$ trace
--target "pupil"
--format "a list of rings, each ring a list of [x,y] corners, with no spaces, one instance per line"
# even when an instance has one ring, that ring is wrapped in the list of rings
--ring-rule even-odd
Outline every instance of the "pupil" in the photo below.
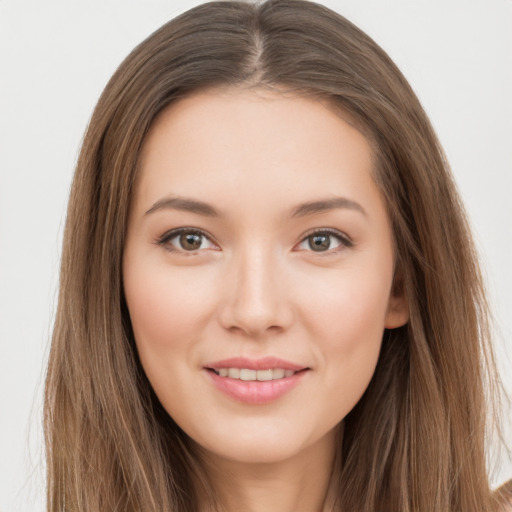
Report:
[[[309,239],[310,247],[315,251],[319,252],[323,250],[328,249],[330,245],[329,235],[320,235],[316,234],[309,237]]]
[[[200,248],[201,244],[202,235],[194,233],[186,233],[180,235],[180,244],[184,249],[195,250]]]

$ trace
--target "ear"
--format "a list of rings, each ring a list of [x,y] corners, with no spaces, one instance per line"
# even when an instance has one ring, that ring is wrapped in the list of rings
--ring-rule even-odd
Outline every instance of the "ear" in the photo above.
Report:
[[[389,299],[385,320],[385,328],[392,329],[405,325],[409,319],[409,307],[405,289],[403,277],[401,272],[397,270],[395,273],[394,279]]]

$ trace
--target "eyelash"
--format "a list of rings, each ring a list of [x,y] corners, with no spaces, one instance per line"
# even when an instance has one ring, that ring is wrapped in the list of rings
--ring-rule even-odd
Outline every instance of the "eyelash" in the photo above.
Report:
[[[213,243],[209,235],[203,231],[197,228],[190,228],[185,227],[172,230],[165,233],[156,240],[157,245],[164,247],[167,251],[182,254],[186,256],[194,256],[199,251],[188,251],[181,249],[176,249],[169,244],[170,241],[185,233],[199,235],[204,237],[211,243]],[[326,251],[313,251],[311,248],[309,252],[316,253],[317,255],[324,256],[332,255],[337,253],[344,248],[349,248],[353,246],[352,240],[346,235],[336,230],[328,228],[316,229],[306,234],[301,240],[298,245],[302,244],[310,237],[314,235],[327,235],[336,239],[341,244],[333,250],[329,249]]]
[[[336,254],[343,249],[350,248],[354,245],[352,240],[345,234],[336,230],[329,228],[325,228],[321,229],[315,229],[305,234],[305,235],[300,241],[299,245],[303,243],[310,237],[314,235],[327,235],[332,237],[336,239],[340,244],[337,248],[333,249],[329,249],[326,251],[321,251],[317,252],[310,249],[310,252],[314,253],[321,256],[327,256]]]
[[[198,251],[188,251],[180,249],[176,249],[169,244],[170,241],[184,233],[199,235],[204,237],[211,242],[211,238],[208,234],[201,230],[197,228],[189,228],[186,227],[182,228],[178,228],[167,232],[157,239],[156,243],[164,248],[170,252],[183,254],[185,256],[191,256],[195,255]]]

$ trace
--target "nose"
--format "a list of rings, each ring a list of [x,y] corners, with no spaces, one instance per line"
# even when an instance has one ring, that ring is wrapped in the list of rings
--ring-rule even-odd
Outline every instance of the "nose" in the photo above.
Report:
[[[247,336],[255,338],[261,337],[273,332],[277,333],[287,330],[293,322],[293,310],[289,287],[286,284],[282,267],[275,256],[261,249],[256,251],[247,251],[236,258],[231,263],[227,281],[222,292],[223,298],[220,314],[220,320],[223,327],[232,332],[243,333]]]

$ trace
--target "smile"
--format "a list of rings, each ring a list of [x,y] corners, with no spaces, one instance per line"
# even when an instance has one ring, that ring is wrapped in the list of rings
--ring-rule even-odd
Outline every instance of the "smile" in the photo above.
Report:
[[[244,381],[267,381],[283,379],[283,378],[290,377],[296,373],[295,371],[281,368],[257,370],[245,368],[221,368],[219,369],[212,369],[215,373],[221,377],[227,377],[233,379],[238,379]]]
[[[281,359],[273,357],[266,357],[261,359],[237,358],[232,358],[207,364],[203,367],[211,383],[222,394],[238,402],[254,405],[261,405],[273,402],[285,396],[301,383],[309,372],[310,368]]]

